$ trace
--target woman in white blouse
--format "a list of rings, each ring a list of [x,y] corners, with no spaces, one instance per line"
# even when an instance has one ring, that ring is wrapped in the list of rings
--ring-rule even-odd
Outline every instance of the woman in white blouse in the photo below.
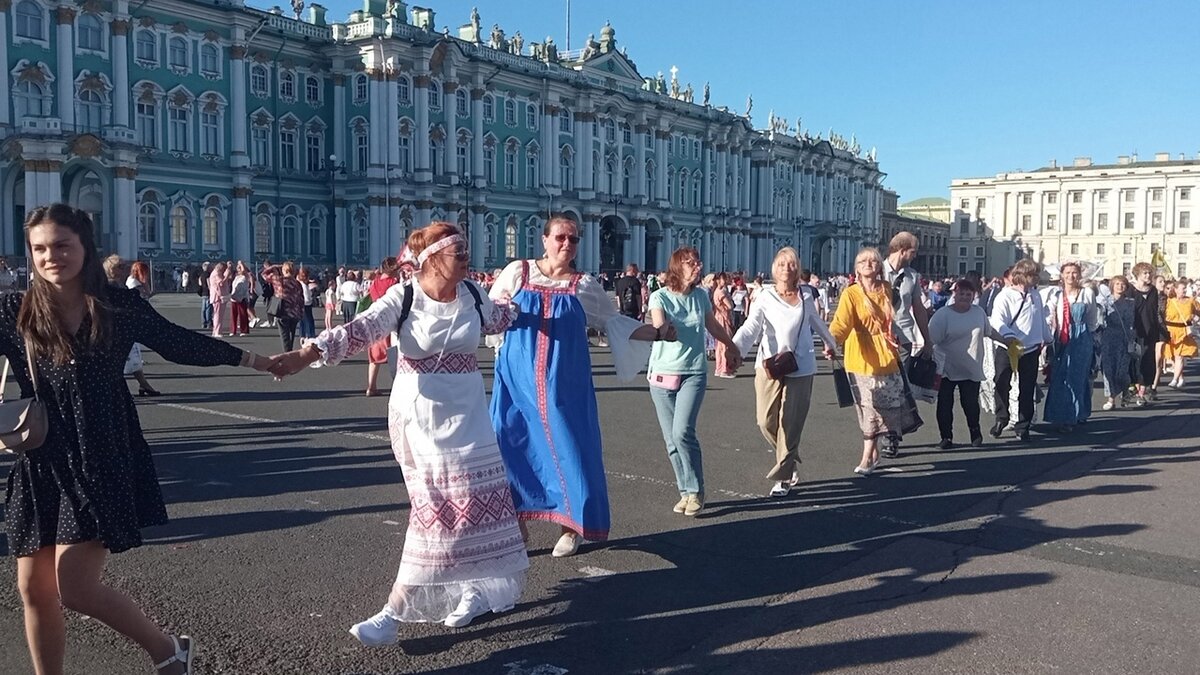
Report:
[[[609,535],[610,515],[587,333],[589,327],[606,332],[619,379],[630,382],[649,361],[649,341],[675,338],[670,324],[658,329],[620,314],[602,286],[592,276],[575,272],[573,265],[580,239],[578,226],[570,216],[559,214],[550,217],[543,232],[544,258],[513,261],[499,274],[489,293],[494,300],[511,297],[522,313],[505,334],[496,362],[491,414],[508,474],[517,513],[523,529],[526,520],[542,520],[560,525],[562,533],[552,553],[556,558],[575,554],[582,540],[605,541]]]
[[[750,306],[745,322],[732,339],[741,353],[749,353],[755,342],[759,342],[755,380],[757,423],[765,439],[775,450],[777,462],[766,477],[775,482],[769,494],[773,496],[786,496],[798,482],[799,443],[810,405],[813,379],[816,369],[813,341],[814,332],[824,341],[826,358],[832,357],[836,343],[827,326],[821,319],[814,297],[801,292],[799,285],[800,263],[795,248],[785,247],[776,254],[772,266],[773,286],[765,286]],[[791,352],[797,368],[777,379],[771,376],[764,364],[765,360]]]
[[[340,285],[338,289],[338,295],[341,307],[343,323],[348,323],[356,317],[358,302],[361,296],[360,288],[354,271],[347,271],[345,280]]]

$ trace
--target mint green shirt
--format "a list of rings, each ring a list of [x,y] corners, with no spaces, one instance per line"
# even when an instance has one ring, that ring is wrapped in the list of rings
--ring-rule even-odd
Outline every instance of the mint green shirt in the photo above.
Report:
[[[698,286],[685,295],[678,294],[665,287],[651,293],[649,300],[649,310],[662,309],[666,319],[674,325],[679,339],[675,342],[658,341],[653,343],[648,371],[652,374],[698,374],[707,372],[705,345],[705,320],[712,307],[708,292]]]

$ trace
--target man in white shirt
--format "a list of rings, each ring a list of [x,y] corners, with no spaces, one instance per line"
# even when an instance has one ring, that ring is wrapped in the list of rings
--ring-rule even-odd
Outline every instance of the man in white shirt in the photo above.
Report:
[[[1040,355],[1044,345],[1052,342],[1053,336],[1047,323],[1044,305],[1037,287],[1039,268],[1036,262],[1025,258],[1014,265],[1009,274],[1010,285],[1001,290],[995,298],[990,319],[991,326],[1007,340],[1016,340],[1020,345],[1020,354],[1017,360],[1016,372],[1018,376],[1018,414],[1014,429],[1020,440],[1026,443],[1030,441],[1029,430],[1035,410],[1034,400]],[[996,421],[990,432],[993,438],[999,438],[1010,420],[1009,397],[1014,369],[1007,349],[996,349],[995,395]]]
[[[883,266],[885,279],[892,287],[892,301],[894,312],[893,332],[899,349],[902,372],[906,374],[913,356],[914,346],[918,341],[922,344],[919,354],[920,358],[931,358],[932,348],[928,334],[929,312],[925,304],[925,297],[921,285],[921,275],[909,266],[918,253],[919,241],[915,235],[903,231],[896,234],[889,243],[888,255]],[[893,458],[898,456],[899,437],[890,437],[880,452],[884,457]]]

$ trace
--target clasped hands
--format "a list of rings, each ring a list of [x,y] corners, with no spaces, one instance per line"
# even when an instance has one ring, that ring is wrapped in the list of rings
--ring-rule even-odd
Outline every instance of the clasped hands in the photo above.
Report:
[[[270,365],[265,370],[279,380],[302,371],[313,363],[320,359],[321,353],[317,348],[310,344],[299,349],[287,352],[270,357]]]

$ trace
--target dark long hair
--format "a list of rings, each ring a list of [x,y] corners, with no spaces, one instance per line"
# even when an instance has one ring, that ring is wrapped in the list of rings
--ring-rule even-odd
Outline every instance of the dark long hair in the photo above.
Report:
[[[33,209],[28,215],[24,225],[25,238],[28,246],[30,230],[46,221],[70,230],[78,236],[84,251],[84,260],[79,274],[85,303],[85,320],[90,318],[90,328],[82,346],[86,350],[105,343],[110,333],[110,313],[106,300],[107,280],[96,247],[92,221],[86,213],[61,202]],[[44,280],[35,270],[28,290],[24,295],[17,319],[17,330],[31,342],[36,353],[59,364],[66,363],[76,356],[73,337],[66,328],[63,318],[64,309],[50,283]]]

